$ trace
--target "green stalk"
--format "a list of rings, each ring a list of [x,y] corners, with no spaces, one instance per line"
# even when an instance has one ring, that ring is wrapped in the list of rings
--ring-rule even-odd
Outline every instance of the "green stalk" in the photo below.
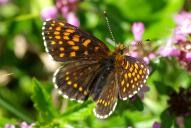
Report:
[[[5,109],[12,113],[19,118],[29,123],[32,123],[33,121],[30,117],[26,115],[14,108],[11,104],[7,103],[4,99],[0,98],[0,106],[4,107]]]

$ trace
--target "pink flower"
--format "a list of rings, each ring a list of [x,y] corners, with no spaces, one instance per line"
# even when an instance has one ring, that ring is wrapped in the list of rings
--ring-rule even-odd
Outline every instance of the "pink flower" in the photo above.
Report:
[[[191,19],[185,19],[187,20],[183,21],[181,25],[176,28],[178,30],[176,30],[178,34],[191,34]]]
[[[155,121],[152,127],[153,128],[160,128],[161,127],[160,123],[156,122]]]
[[[69,3],[73,3],[77,2],[77,0],[68,0]]]
[[[20,128],[32,128],[34,125],[34,123],[30,124],[25,123],[27,122],[23,122],[20,124]]]
[[[177,42],[182,41],[183,42],[187,40],[186,35],[182,34],[178,34],[176,29],[175,28],[174,34],[173,38],[172,36],[173,42]]]
[[[69,7],[67,6],[63,6],[61,9],[62,16],[65,17],[69,12]]]
[[[182,12],[180,13],[176,15],[175,15],[174,19],[177,25],[182,25],[183,22],[188,19],[191,19],[191,13],[186,12]]]
[[[80,23],[77,17],[74,13],[71,12],[70,14],[69,12],[66,18],[68,23],[69,23],[77,27],[81,26],[80,25]]]
[[[170,39],[168,40],[166,45],[159,48],[158,52],[161,56],[165,57],[170,56],[179,56],[180,54],[180,50],[174,47],[173,44],[172,39]]]
[[[1,5],[5,4],[9,2],[9,0],[0,0],[0,5]]]
[[[15,126],[11,124],[7,124],[3,127],[6,128],[15,128]]]
[[[191,52],[187,52],[189,53],[186,53],[186,57],[187,61],[190,61],[191,63]]]
[[[41,16],[43,20],[52,19],[57,17],[57,8],[53,6],[54,7],[48,7],[44,8],[41,12]]]
[[[139,41],[143,40],[142,39],[142,35],[144,31],[144,24],[141,22],[135,22],[134,24],[133,22],[132,28],[132,32],[134,36],[134,40]]]

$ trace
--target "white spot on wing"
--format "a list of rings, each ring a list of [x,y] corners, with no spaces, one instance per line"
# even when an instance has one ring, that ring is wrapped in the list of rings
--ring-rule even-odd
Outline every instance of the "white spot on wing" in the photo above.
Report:
[[[97,113],[96,112],[95,107],[93,110],[94,115],[98,118],[100,119],[104,119],[110,116],[114,111],[116,107],[117,103],[117,101],[116,101],[111,111],[106,115],[100,115]]]
[[[134,95],[137,94],[137,91],[134,91],[133,93]]]
[[[63,94],[62,95],[63,97],[67,99],[69,98],[67,95]]]
[[[83,103],[83,101],[81,100],[77,100],[78,103]]]
[[[130,93],[129,98],[130,98],[134,95],[132,95]]]
[[[127,97],[125,97],[121,99],[126,100],[127,100]]]

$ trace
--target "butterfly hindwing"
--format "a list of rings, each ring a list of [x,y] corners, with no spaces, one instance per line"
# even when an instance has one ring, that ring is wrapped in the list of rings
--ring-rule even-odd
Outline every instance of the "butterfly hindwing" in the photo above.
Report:
[[[125,100],[126,100],[136,94],[145,84],[147,78],[149,74],[149,69],[145,62],[143,60],[139,59],[129,56],[125,56],[120,60],[119,61],[117,67],[117,79],[119,91],[119,95],[120,99]]]
[[[42,33],[44,41],[44,44],[46,48],[46,51],[52,56],[54,60],[64,62],[62,61],[82,60],[99,60],[104,58],[108,56],[109,50],[105,44],[101,41],[95,37],[80,30],[76,27],[62,21],[53,20],[49,20],[44,22],[42,29]]]
[[[96,72],[99,68],[99,64],[92,62],[83,61],[81,62],[74,62],[66,64],[62,67],[57,70],[54,74],[53,81],[55,85],[55,87],[64,98],[68,98],[72,100],[76,100],[80,102],[81,102],[87,99],[90,91],[89,88],[96,74]]]
[[[116,84],[115,77],[115,76],[114,72],[111,72],[108,76],[106,82],[106,83],[97,101],[96,102],[96,106],[94,110],[94,113],[96,117],[102,119],[106,118],[112,114],[115,109],[116,105],[117,105],[118,91]]]

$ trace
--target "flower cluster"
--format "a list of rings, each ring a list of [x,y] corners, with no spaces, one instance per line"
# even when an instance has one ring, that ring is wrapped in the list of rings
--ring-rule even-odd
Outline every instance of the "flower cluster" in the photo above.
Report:
[[[129,49],[128,54],[134,57],[143,58],[144,61],[148,64],[150,60],[154,59],[156,56],[154,51],[153,50],[152,48],[151,50],[151,42],[148,42],[144,44],[144,47],[143,45],[142,36],[144,32],[144,24],[141,22],[135,22],[134,24],[133,22],[132,28],[132,32],[134,37],[134,41],[131,42],[130,47],[130,51]]]
[[[30,124],[25,123],[27,122],[22,122],[19,126],[19,128],[32,128],[35,124],[34,123]],[[16,128],[16,126],[12,124],[7,124],[3,127],[6,128]]]
[[[190,72],[191,72],[191,42],[190,38],[191,32],[191,13],[186,12],[182,12],[180,13],[174,17],[174,19],[176,23],[176,28],[174,29],[172,37],[170,37],[167,41],[166,45],[165,46],[161,46],[158,51],[159,55],[163,56],[164,57],[171,57],[173,56],[177,58],[182,66]]]
[[[51,7],[47,7],[42,10],[41,12],[41,16],[43,20],[55,18],[57,18],[59,13],[60,15],[61,13],[61,16],[67,20],[67,22],[73,25],[78,27],[80,24],[80,23],[76,15],[76,13],[78,5],[78,1],[76,0],[56,0],[56,5]]]
[[[170,99],[168,101],[169,107],[169,111],[177,116],[186,116],[191,115],[191,89],[187,89],[181,88],[180,87],[179,92],[173,91],[169,94]]]

